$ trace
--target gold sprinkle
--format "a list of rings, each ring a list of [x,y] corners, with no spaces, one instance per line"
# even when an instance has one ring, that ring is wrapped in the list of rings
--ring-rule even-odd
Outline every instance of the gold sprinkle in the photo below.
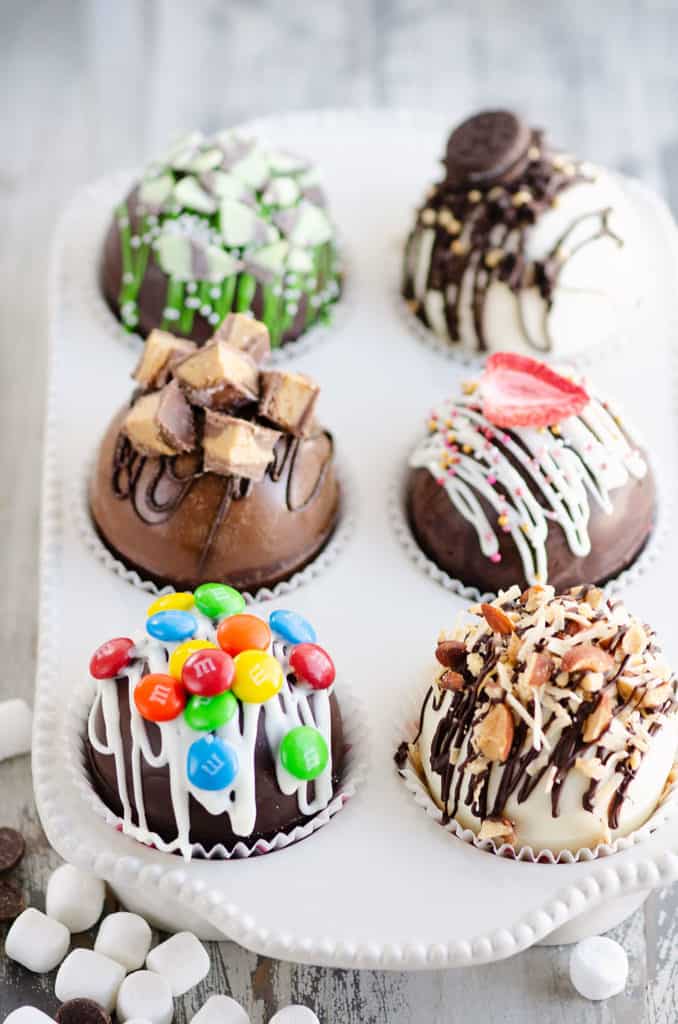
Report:
[[[496,268],[503,259],[504,253],[502,249],[497,248],[487,252],[485,256],[485,264],[490,268]]]
[[[477,189],[472,189],[468,194],[468,198],[470,202],[476,204],[480,202],[482,198],[482,193]]]
[[[416,314],[420,307],[419,301],[415,299],[406,300],[407,305],[412,312]]]
[[[551,431],[553,435],[558,437],[561,436],[561,431],[560,426],[556,424],[556,425],[551,426]]]
[[[500,186],[495,186],[488,192],[488,199],[495,200],[501,197],[504,193],[504,189]]]
[[[462,384],[463,395],[470,395],[474,394],[478,387],[478,381],[470,380],[466,381]]]
[[[467,250],[467,245],[459,239],[456,239],[451,243],[450,248],[453,253],[457,255],[462,255],[466,254]]]
[[[528,204],[532,199],[532,195],[530,191],[526,189],[522,189],[515,193],[512,201],[514,206],[519,207]]]
[[[509,522],[508,516],[504,514],[503,514],[499,516],[497,521],[500,526],[507,526]]]
[[[474,450],[472,445],[466,444],[465,444],[462,449],[465,454],[471,454]]]
[[[527,152],[528,158],[533,161],[538,160],[541,155],[540,149],[536,146],[530,146]]]
[[[423,224],[428,226],[435,224],[436,220],[436,214],[434,210],[430,209],[424,209],[421,214],[421,220]]]

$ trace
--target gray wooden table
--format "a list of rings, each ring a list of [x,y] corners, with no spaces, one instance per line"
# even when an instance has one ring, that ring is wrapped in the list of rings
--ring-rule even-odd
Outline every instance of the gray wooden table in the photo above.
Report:
[[[678,5],[670,0],[576,0],[566,4],[537,0],[488,0],[471,4],[427,0],[357,0],[274,3],[251,0],[0,0],[0,481],[0,649],[3,655],[0,697],[31,693],[35,666],[39,474],[43,417],[46,265],[50,232],[61,205],[79,185],[111,169],[143,162],[178,132],[197,125],[209,129],[275,110],[314,107],[384,105],[461,110],[492,104],[514,105],[576,152],[638,175],[662,190],[678,208]],[[314,1006],[324,1024],[441,1024],[454,1021],[556,1024],[563,1021],[670,1024],[678,1018],[678,891],[661,893],[653,904],[614,932],[633,958],[628,999],[589,1005],[572,993],[567,978],[567,950],[538,948],[508,962],[466,971],[416,975],[330,971],[263,960],[229,943],[212,947],[212,974],[179,1007],[176,1020],[183,1024],[211,992],[232,992],[261,1024],[280,1006],[294,1000]],[[40,908],[47,876],[57,862],[42,834],[33,803],[28,758],[0,764],[0,823],[20,826],[30,843],[21,876],[29,901]],[[51,978],[33,979],[0,956],[0,1017],[26,1001],[54,1012]]]

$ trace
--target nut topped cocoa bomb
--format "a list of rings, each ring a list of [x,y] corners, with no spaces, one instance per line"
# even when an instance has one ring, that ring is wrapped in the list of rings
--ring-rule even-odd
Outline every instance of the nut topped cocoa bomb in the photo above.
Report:
[[[542,133],[507,111],[488,111],[472,117],[451,132],[444,160],[445,177],[431,188],[406,245],[403,294],[420,320],[450,346],[468,352],[512,349],[527,352],[553,352],[555,356],[569,355],[611,337],[640,297],[640,261],[637,255],[638,224],[627,198],[611,175],[554,149]]]
[[[267,325],[273,348],[294,340],[315,323],[327,320],[340,292],[341,276],[335,234],[317,172],[307,159],[271,150],[229,131],[207,138],[196,132],[177,142],[163,158],[150,166],[140,181],[117,208],[105,241],[101,269],[101,287],[108,304],[125,327],[146,337],[154,328],[162,328],[200,343],[207,341],[229,312],[251,312]]]
[[[652,472],[615,407],[586,388],[584,382],[565,377],[529,357],[499,352],[488,358],[481,379],[467,383],[462,393],[431,411],[427,435],[410,455],[406,499],[408,519],[419,547],[439,568],[464,584],[492,594],[517,582],[523,585],[550,583],[560,591],[586,578],[601,585],[632,564],[651,535],[655,517],[655,487]]]
[[[97,686],[84,741],[91,782],[105,805],[116,815],[124,833],[166,852],[181,853],[188,861],[194,854],[229,853],[241,842],[251,851],[258,843],[305,824],[330,806],[342,776],[345,751],[341,712],[334,692],[335,670],[331,656],[317,644],[313,626],[297,613],[281,610],[271,613],[268,621],[244,612],[245,604],[239,592],[223,584],[205,584],[193,592],[176,593],[158,599],[149,607],[145,631],[131,638],[115,638],[96,649],[89,667]]]
[[[402,770],[409,757],[422,776],[446,823],[453,820],[482,839],[540,851],[576,851],[612,841],[641,827],[654,812],[671,780],[678,741],[676,680],[665,662],[653,631],[596,587],[581,586],[557,596],[551,587],[533,587],[521,594],[519,586],[501,593],[495,601],[470,608],[451,632],[441,634],[436,650],[437,670],[422,707],[419,733],[413,744],[403,743],[395,759]]]
[[[156,329],[150,334],[134,376],[139,386],[130,404],[115,417],[102,441],[90,487],[90,507],[94,525],[107,548],[129,568],[157,584],[191,589],[208,580],[228,581],[243,591],[269,587],[301,570],[321,552],[335,530],[340,510],[339,487],[335,476],[333,439],[314,419],[319,387],[305,375],[260,367],[270,348],[267,327],[241,314],[230,314],[205,347]]]

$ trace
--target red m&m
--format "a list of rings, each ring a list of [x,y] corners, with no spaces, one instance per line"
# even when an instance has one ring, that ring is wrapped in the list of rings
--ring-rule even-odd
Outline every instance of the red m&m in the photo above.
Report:
[[[99,647],[92,656],[90,662],[90,673],[94,679],[112,679],[128,666],[131,660],[130,652],[134,646],[132,639],[120,637],[110,640]]]
[[[247,614],[237,614],[226,618],[220,624],[217,631],[217,639],[221,648],[233,657],[246,650],[257,650],[266,651],[271,641],[271,631],[267,623],[256,616]]]
[[[172,676],[158,673],[143,677],[134,692],[134,699],[137,709],[142,717],[149,721],[160,722],[170,721],[176,718],[183,712],[186,701],[185,691],[180,681]]]
[[[321,690],[326,689],[331,686],[335,679],[336,673],[334,664],[329,654],[321,647],[312,643],[303,643],[295,646],[289,657],[290,665],[298,678],[309,685],[314,689]]]
[[[225,692],[231,688],[235,674],[235,665],[231,655],[219,649],[215,648],[199,650],[189,656],[185,662],[182,671],[182,683],[191,694],[201,697],[213,697]]]

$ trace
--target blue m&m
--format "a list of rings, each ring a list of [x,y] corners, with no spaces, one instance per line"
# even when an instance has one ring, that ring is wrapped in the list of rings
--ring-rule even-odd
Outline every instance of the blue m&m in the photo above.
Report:
[[[229,788],[237,777],[239,766],[237,751],[218,737],[207,735],[194,742],[189,749],[187,760],[187,774],[190,783],[197,788],[208,791],[217,791]]]
[[[272,630],[284,640],[292,644],[313,643],[317,640],[317,635],[312,625],[301,615],[293,611],[280,609],[272,612],[269,618],[269,623]]]
[[[149,635],[161,641],[168,642],[180,642],[193,637],[198,628],[198,623],[194,615],[188,611],[172,609],[157,612],[148,618],[146,624],[146,629]]]

